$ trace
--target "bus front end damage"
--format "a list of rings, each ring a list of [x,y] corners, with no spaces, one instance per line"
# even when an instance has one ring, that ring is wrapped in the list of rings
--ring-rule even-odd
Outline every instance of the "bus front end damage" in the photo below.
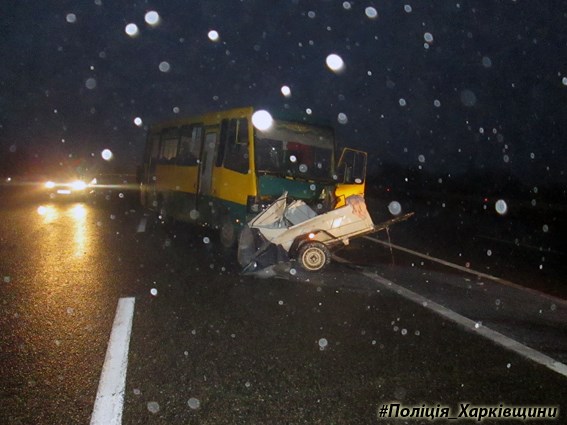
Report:
[[[261,273],[269,277],[271,269],[294,260],[306,271],[314,272],[321,270],[330,263],[332,250],[349,244],[350,239],[372,233],[386,228],[395,222],[404,221],[414,213],[395,218],[379,225],[374,224],[367,210],[364,198],[358,195],[349,196],[343,206],[319,215],[300,199],[288,203],[286,192],[265,210],[253,218],[241,232],[238,249],[238,260],[242,267],[244,273]]]

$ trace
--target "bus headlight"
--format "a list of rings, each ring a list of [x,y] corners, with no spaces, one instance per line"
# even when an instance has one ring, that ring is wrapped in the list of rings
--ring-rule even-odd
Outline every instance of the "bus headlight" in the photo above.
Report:
[[[45,186],[46,188],[51,189],[55,187],[55,183],[51,181],[47,181],[45,184]]]

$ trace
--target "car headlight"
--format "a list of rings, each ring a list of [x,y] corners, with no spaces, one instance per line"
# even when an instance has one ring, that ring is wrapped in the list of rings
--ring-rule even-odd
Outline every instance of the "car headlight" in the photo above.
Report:
[[[45,186],[46,188],[51,189],[55,187],[55,183],[51,181],[47,181],[45,184]]]
[[[87,186],[85,182],[81,181],[76,181],[71,184],[72,189],[77,191],[84,190]]]

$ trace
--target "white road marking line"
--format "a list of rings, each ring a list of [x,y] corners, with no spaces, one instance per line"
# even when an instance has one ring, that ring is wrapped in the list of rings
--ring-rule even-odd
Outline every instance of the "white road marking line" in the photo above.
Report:
[[[121,425],[122,418],[129,345],[133,318],[135,298],[119,298],[116,314],[110,337],[90,423],[92,425]]]
[[[550,301],[564,305],[567,305],[567,300],[541,292],[534,289],[519,285],[510,281],[478,271],[468,268],[425,254],[403,247],[368,236],[362,236],[366,239],[403,252],[434,262],[480,277],[494,281],[501,284],[534,294],[535,295],[549,299]]]
[[[567,377],[567,365],[564,364],[536,350],[524,345],[517,341],[463,316],[448,308],[434,302],[418,294],[392,282],[378,275],[368,272],[363,272],[363,274],[378,283],[384,288],[391,291],[444,317],[464,327],[471,332],[479,334],[501,346]]]
[[[138,225],[137,229],[137,233],[142,233],[146,231],[147,219],[147,217],[142,217],[139,224]]]

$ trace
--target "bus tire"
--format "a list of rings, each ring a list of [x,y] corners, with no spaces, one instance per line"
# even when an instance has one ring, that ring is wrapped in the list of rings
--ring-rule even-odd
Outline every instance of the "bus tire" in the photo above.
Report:
[[[328,248],[323,243],[315,241],[316,242],[305,242],[299,249],[297,259],[302,268],[311,272],[320,271],[330,263],[331,259],[331,254]]]
[[[237,231],[232,220],[229,215],[225,215],[221,220],[221,224],[219,230],[220,241],[222,246],[227,249],[233,248],[237,240]]]

